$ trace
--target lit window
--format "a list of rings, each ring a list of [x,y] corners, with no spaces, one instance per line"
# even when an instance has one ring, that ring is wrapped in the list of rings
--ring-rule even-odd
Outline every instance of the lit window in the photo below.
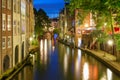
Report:
[[[7,23],[8,31],[12,30],[11,29],[11,15],[8,15],[8,25]]]
[[[7,8],[11,10],[11,0],[7,0]]]
[[[6,47],[6,37],[2,37],[2,49],[5,49]]]
[[[11,46],[11,36],[8,36],[8,48],[12,47]]]
[[[2,0],[2,7],[5,8],[6,6],[6,0]]]
[[[14,21],[13,26],[13,30],[14,34],[12,35],[16,35],[17,31],[16,33],[16,21]]]
[[[16,12],[16,0],[14,2],[14,12]]]
[[[5,31],[6,29],[6,14],[3,13],[2,16],[2,30]]]

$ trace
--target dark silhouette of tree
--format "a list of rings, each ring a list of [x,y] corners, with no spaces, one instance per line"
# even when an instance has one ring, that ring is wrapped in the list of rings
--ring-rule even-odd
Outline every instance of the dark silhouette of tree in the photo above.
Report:
[[[38,12],[34,7],[35,20],[35,34],[38,36],[42,36],[44,32],[44,28],[46,27],[49,28],[50,26],[50,19],[49,18],[43,9],[39,9]]]

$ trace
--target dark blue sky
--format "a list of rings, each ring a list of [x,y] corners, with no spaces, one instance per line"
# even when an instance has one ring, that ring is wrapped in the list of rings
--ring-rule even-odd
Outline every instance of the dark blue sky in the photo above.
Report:
[[[41,8],[45,11],[50,18],[57,17],[58,17],[59,13],[64,7],[64,0],[34,0],[34,7],[38,9]]]

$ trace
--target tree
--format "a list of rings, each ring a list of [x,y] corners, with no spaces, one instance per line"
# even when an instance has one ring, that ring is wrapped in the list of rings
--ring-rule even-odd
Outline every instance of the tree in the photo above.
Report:
[[[56,27],[53,31],[54,34],[58,34],[59,36],[60,31],[61,30],[57,28]]]
[[[99,27],[104,26],[104,23],[107,23],[106,28],[107,30],[105,31],[110,31],[112,32],[111,36],[112,35],[113,40],[115,40],[114,37],[113,21],[113,17],[115,17],[115,18],[119,23],[120,19],[118,18],[120,15],[120,4],[119,0],[113,0],[115,1],[111,0],[70,0],[70,5],[68,6],[72,13],[73,12],[74,12],[75,9],[79,8],[88,12],[94,13],[93,14],[94,19],[96,22],[96,27],[101,28]],[[85,14],[80,14],[83,15]],[[115,14],[116,16],[113,15]]]
[[[42,36],[44,32],[43,28],[48,27],[46,28],[50,27],[50,20],[46,13],[45,14],[44,10],[40,9],[37,11],[34,7],[35,20],[35,31],[36,35],[41,36]]]

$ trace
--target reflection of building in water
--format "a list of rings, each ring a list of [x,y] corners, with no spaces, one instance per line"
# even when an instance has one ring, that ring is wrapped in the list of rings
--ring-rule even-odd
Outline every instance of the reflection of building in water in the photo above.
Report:
[[[41,63],[46,65],[47,64],[48,56],[48,52],[47,52],[50,45],[48,43],[47,39],[43,40],[41,38],[40,45],[40,61]]]
[[[80,77],[81,67],[81,50],[78,50],[78,52],[75,62],[75,76],[76,80],[80,80],[81,75]]]
[[[29,66],[25,66],[27,67],[23,67],[25,68],[21,70],[19,74],[18,73],[15,77],[14,76],[12,80],[33,80],[33,67]]]
[[[85,64],[84,62],[83,69],[83,80],[89,80],[89,66],[87,62]]]

